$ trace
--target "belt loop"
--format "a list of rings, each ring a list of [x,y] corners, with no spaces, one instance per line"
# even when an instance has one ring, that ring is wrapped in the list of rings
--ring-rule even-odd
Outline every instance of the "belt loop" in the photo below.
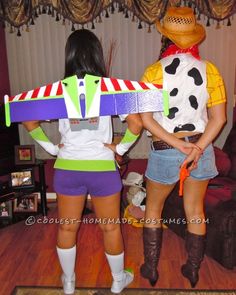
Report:
[[[151,145],[150,143],[151,147],[151,150],[154,150],[153,141],[151,139]]]

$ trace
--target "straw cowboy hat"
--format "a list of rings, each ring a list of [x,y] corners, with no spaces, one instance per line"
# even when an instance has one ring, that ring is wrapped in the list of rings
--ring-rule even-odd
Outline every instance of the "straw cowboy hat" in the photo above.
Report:
[[[173,42],[180,48],[185,49],[199,43],[204,39],[205,35],[205,31],[204,27],[200,24],[196,23],[195,16],[192,9],[188,7],[171,7],[167,9],[167,10],[162,22],[157,21],[156,24],[157,29],[160,33],[168,38]]]

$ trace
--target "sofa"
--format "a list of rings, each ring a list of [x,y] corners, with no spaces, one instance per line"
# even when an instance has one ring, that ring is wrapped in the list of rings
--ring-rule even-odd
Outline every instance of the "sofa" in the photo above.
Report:
[[[214,259],[227,269],[233,269],[236,265],[236,123],[235,123],[229,134],[222,150],[214,146],[217,167],[220,174],[210,181],[206,194],[205,201],[205,208],[207,231],[206,254]],[[163,218],[167,220],[171,220],[174,222],[169,222],[168,227],[178,235],[184,238],[186,230],[186,224],[183,222],[176,222],[176,220],[185,220],[185,216],[183,206],[183,200],[178,194],[178,184],[166,200],[163,212]]]

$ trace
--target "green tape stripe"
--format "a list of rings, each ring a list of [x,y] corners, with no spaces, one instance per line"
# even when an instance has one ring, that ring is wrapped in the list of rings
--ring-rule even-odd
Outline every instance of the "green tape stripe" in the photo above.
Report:
[[[67,85],[64,88],[71,100],[76,110],[80,117],[81,114],[80,105],[78,98],[78,93],[77,80],[77,76],[75,75],[70,77],[69,77],[63,80],[62,79],[62,84]]]
[[[6,126],[9,127],[10,127],[11,123],[10,112],[10,105],[8,101],[8,98],[6,103],[5,101],[5,118]]]
[[[164,90],[163,89],[162,95],[163,93],[163,103],[164,115],[167,116],[169,115],[169,96],[168,91]]]
[[[115,162],[112,160],[73,160],[57,158],[54,167],[55,168],[66,170],[81,171],[115,171],[116,169]]]
[[[86,114],[88,114],[90,110],[93,100],[98,88],[100,89],[101,87],[101,77],[95,76],[90,75],[86,74],[84,80],[85,80],[85,84],[86,108]]]
[[[124,136],[121,141],[121,143],[131,143],[136,141],[136,140],[139,136],[139,134],[137,135],[134,134],[127,128]]]
[[[29,132],[29,133],[33,139],[37,141],[50,142],[50,141],[40,126],[36,128]]]

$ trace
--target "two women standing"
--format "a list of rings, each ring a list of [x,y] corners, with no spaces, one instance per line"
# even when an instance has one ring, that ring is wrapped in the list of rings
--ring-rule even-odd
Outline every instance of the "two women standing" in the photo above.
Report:
[[[112,144],[112,125],[110,116],[98,117],[93,120],[81,120],[59,119],[59,127],[61,142],[58,146],[51,143],[40,126],[39,121],[23,122],[32,137],[47,151],[56,156],[54,179],[54,187],[57,194],[59,219],[80,221],[87,193],[91,195],[96,217],[103,219],[120,219],[120,193],[122,185],[119,173],[115,162],[114,151],[123,156],[139,136],[143,125],[152,135],[152,147],[146,172],[147,182],[147,195],[146,218],[160,220],[164,202],[178,180],[180,166],[190,163],[191,176],[184,183],[184,204],[187,220],[198,218],[204,219],[203,202],[209,179],[217,175],[213,150],[211,143],[220,131],[225,121],[225,94],[222,79],[215,66],[209,62],[201,60],[197,45],[205,36],[205,29],[196,22],[193,12],[190,8],[169,8],[161,26],[158,22],[157,27],[163,36],[163,48],[160,60],[146,69],[142,80],[146,82],[162,84],[170,95],[170,112],[167,118],[161,113],[148,113],[138,114],[119,116],[128,123],[128,128],[121,142],[116,146]],[[78,87],[82,85],[85,74],[105,77],[106,73],[102,47],[97,37],[89,30],[79,30],[72,33],[67,40],[65,55],[65,78],[76,74],[78,81]],[[132,282],[134,276],[131,272],[124,270],[124,247],[119,223],[100,224],[103,233],[105,253],[114,279],[110,290],[114,293],[119,293]],[[57,243],[57,251],[62,270],[62,282],[65,294],[73,294],[75,289],[76,238],[80,223],[59,224]],[[188,260],[182,268],[182,272],[194,288],[198,280],[198,271],[203,258],[206,229],[204,223],[200,224],[189,223],[187,228],[186,245]],[[144,263],[141,267],[141,275],[149,280],[152,286],[158,281],[157,267],[162,243],[162,224],[146,224],[143,230],[144,252]]]

